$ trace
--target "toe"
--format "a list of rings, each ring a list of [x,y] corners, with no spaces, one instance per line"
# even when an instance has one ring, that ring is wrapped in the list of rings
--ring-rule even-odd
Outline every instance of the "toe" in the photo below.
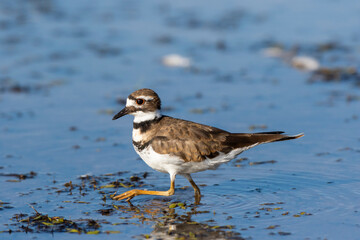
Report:
[[[118,195],[112,198],[115,200],[120,200],[124,199],[128,197],[128,193],[126,191],[125,193]]]
[[[126,192],[121,194],[114,197],[112,198],[115,200],[131,199],[132,198],[135,196],[136,196],[136,192],[133,190]]]

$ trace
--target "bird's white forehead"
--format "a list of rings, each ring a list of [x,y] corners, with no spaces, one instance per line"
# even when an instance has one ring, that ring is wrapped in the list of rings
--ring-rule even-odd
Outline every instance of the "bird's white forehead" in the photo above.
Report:
[[[137,106],[136,102],[135,101],[135,100],[127,98],[126,105],[126,107],[135,106]]]

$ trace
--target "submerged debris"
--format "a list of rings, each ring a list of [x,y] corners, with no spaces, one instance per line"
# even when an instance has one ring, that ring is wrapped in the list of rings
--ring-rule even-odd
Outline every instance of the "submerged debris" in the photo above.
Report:
[[[314,45],[300,45],[296,44],[292,46],[285,46],[284,44],[273,41],[270,41],[259,44],[263,49],[262,51],[265,56],[270,57],[278,58],[297,69],[312,72],[308,82],[323,81],[323,82],[346,81],[354,81],[357,86],[360,86],[360,75],[356,67],[340,66],[330,67],[326,67],[326,64],[334,65],[334,59],[343,59],[344,53],[349,51],[349,48],[336,42],[327,42]],[[321,65],[318,59],[321,59],[322,64]]]
[[[347,47],[342,45],[338,42],[332,41],[328,41],[330,42],[324,42],[319,44],[314,47],[314,51],[319,52],[317,53],[322,53],[330,51],[335,51],[333,50],[339,51],[346,52],[350,49]]]
[[[266,228],[267,229],[274,229],[278,227],[280,227],[280,225],[271,225]]]
[[[30,91],[30,87],[28,86],[17,84],[13,84],[15,85],[8,86],[6,87],[4,86],[0,88],[0,92],[4,92],[19,93],[29,93]]]
[[[239,164],[242,163],[245,161],[249,160],[248,158],[244,157],[245,158],[240,158],[232,161],[233,165],[236,167],[243,167],[246,165],[244,164]]]
[[[117,178],[126,172],[117,172],[115,173],[111,173],[95,176],[88,174],[82,175],[77,179],[81,180],[81,183],[75,183],[72,181],[67,182],[63,185],[65,188],[55,190],[58,194],[65,193],[71,194],[76,191],[80,191],[81,195],[85,195],[89,192],[96,190],[100,190],[99,193],[103,195],[103,199],[110,198],[110,194],[115,194],[113,193],[119,189],[117,188],[126,188],[124,189],[135,187],[140,187],[149,186],[142,180],[149,176],[147,172],[136,174],[126,178]],[[81,201],[79,201],[75,203],[86,203]]]
[[[119,55],[122,53],[122,49],[119,48],[115,46],[110,46],[110,45],[106,43],[102,44],[94,43],[90,43],[92,44],[88,44],[88,49],[93,52],[99,57],[114,57]]]
[[[23,232],[37,233],[46,232],[50,233],[57,232],[79,233],[92,234],[96,234],[100,233],[99,228],[101,228],[101,223],[105,221],[100,221],[92,219],[85,219],[69,220],[59,216],[51,217],[47,215],[39,213],[34,209],[36,212],[35,214],[28,217],[26,214],[18,214],[14,215],[12,219],[18,222],[18,231]]]
[[[69,129],[69,131],[76,131],[79,129],[75,126],[70,126]]]
[[[313,73],[309,80],[310,82],[321,81],[328,82],[341,81],[345,81],[354,80],[357,85],[360,85],[360,75],[356,68],[352,67],[342,67],[326,68],[324,67],[319,69]]]
[[[309,216],[310,216],[313,214],[305,212],[304,211],[297,214],[294,214],[293,217]]]
[[[50,81],[46,83],[26,84],[23,84],[16,81],[10,78],[0,78],[0,93],[5,93],[22,94],[26,94],[39,91],[48,90],[53,87],[62,85],[66,82],[63,80],[56,80]]]
[[[287,236],[292,234],[289,232],[284,232],[280,231],[277,233],[281,236]]]
[[[204,18],[199,16],[192,11],[180,11],[175,15],[173,15],[167,18],[167,24],[172,27],[194,29],[205,29],[215,31],[232,31],[240,26],[245,16],[247,16],[247,12],[241,8],[233,8],[224,12],[223,14],[209,18]]]
[[[116,112],[112,109],[101,109],[97,112],[100,114],[107,115],[114,115],[115,113]]]
[[[260,129],[263,130],[268,128],[268,126],[264,124],[258,125],[252,124],[254,125],[251,125],[249,126],[249,130],[253,131],[254,130]]]
[[[207,107],[209,108],[194,108],[190,109],[190,112],[194,114],[200,114],[211,113],[215,113],[217,110],[216,109],[212,107]]]
[[[270,160],[266,161],[261,161],[253,162],[249,162],[250,167],[251,166],[255,165],[268,164],[268,163],[273,164],[277,162],[276,160]]]
[[[9,177],[14,177],[17,179],[15,180],[7,180],[7,182],[18,182],[22,180],[34,178],[34,177],[38,175],[37,174],[36,172],[31,171],[28,173],[23,174],[13,173],[0,173],[0,176]]]
[[[170,35],[161,35],[157,37],[154,40],[155,43],[160,44],[170,44],[174,42],[174,38]]]
[[[2,202],[0,199],[0,211],[6,209],[10,209],[14,208],[12,206],[11,207],[9,202]]]

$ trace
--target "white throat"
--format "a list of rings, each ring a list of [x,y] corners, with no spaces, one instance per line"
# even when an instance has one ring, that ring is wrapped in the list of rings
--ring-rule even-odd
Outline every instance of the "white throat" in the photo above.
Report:
[[[161,117],[161,114],[159,110],[157,110],[153,112],[145,112],[139,111],[132,114],[133,116],[134,114],[134,123],[139,123],[156,119]]]

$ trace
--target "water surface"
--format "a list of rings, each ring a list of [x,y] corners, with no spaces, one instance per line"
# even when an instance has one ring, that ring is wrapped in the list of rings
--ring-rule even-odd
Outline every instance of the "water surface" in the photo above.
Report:
[[[3,0],[0,5],[0,224],[1,238],[8,239],[71,239],[88,237],[85,232],[95,233],[93,238],[103,239],[105,234],[122,238],[170,238],[175,237],[269,239],[358,239],[360,235],[359,211],[360,207],[359,166],[360,143],[359,132],[359,47],[360,32],[358,27],[360,4],[353,1],[230,1],[221,4],[217,1],[104,1],[100,2],[78,1],[39,1]],[[124,202],[114,202],[108,198],[111,193],[129,190],[121,186],[111,189],[110,184],[116,181],[134,187],[164,190],[169,188],[169,176],[154,171],[138,158],[131,145],[131,116],[111,122],[112,115],[121,109],[128,94],[141,87],[153,88],[160,95],[166,114],[207,124],[235,132],[267,131],[282,130],[290,134],[305,133],[305,137],[298,140],[264,145],[252,149],[239,156],[248,158],[222,165],[218,170],[194,174],[193,179],[200,185],[203,196],[201,205],[194,206],[193,191],[181,176],[177,177],[175,195],[168,198],[145,196],[136,197],[131,208]],[[355,73],[324,81],[321,77],[314,80],[314,73],[294,69],[287,58],[268,58],[263,51],[278,46],[285,54],[311,57],[327,68],[355,68]],[[23,220],[36,215],[30,204],[41,214],[71,220],[78,223],[81,234],[69,233],[72,227],[57,228],[36,222],[28,227]],[[190,58],[193,64],[188,68],[169,68],[160,63],[162,56],[173,53]],[[139,176],[141,181],[131,181],[130,176]]]

